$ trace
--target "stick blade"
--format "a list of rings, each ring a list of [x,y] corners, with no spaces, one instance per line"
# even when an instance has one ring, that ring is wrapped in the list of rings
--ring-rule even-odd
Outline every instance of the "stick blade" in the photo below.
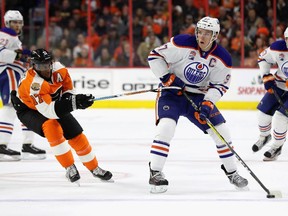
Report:
[[[282,195],[281,191],[270,191],[270,193],[265,197],[270,198],[282,198]]]

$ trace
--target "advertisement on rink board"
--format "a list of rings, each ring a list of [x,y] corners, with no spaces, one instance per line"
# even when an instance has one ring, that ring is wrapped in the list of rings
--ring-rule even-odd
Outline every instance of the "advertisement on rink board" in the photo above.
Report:
[[[77,91],[83,93],[92,94],[98,97],[106,96],[125,93],[135,91],[157,88],[159,81],[154,75],[149,68],[145,69],[144,68],[140,69],[133,68],[109,69],[96,68],[82,69],[72,68],[70,69],[71,76],[74,81],[74,85]],[[224,108],[238,109],[255,109],[258,103],[263,96],[265,91],[259,69],[249,69],[232,69],[231,83],[230,88],[220,101],[218,106],[221,107],[224,103]],[[139,94],[131,96],[125,96],[113,99],[108,103],[122,103],[126,101],[133,102],[146,101],[151,104],[155,100],[156,94],[149,92],[150,93]],[[144,109],[146,107],[144,102]],[[105,103],[103,100],[101,103]],[[143,106],[142,102],[140,106]]]
[[[157,88],[159,81],[154,75],[149,68],[109,68],[68,68],[75,88],[77,93],[93,94],[96,97],[100,97],[126,93],[130,92]],[[232,69],[231,83],[230,88],[217,104],[218,108],[237,109],[255,109],[258,103],[263,96],[265,91],[259,69]],[[149,92],[140,94],[128,96],[123,96],[112,99],[97,101],[92,107],[109,108],[153,108],[155,103],[156,93]]]

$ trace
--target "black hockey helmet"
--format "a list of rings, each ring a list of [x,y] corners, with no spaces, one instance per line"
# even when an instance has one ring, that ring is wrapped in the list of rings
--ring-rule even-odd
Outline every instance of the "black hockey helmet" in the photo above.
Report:
[[[40,76],[46,80],[50,80],[51,76],[52,65],[53,57],[51,53],[44,49],[40,48],[33,51],[32,50],[31,57],[31,62],[34,69]]]

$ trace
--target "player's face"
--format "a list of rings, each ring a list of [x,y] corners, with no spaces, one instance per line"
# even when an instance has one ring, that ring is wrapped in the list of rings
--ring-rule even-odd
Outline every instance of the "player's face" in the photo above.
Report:
[[[199,47],[204,51],[205,51],[209,50],[211,46],[208,46],[211,40],[212,36],[212,31],[210,30],[203,29],[199,28],[197,32],[197,36],[198,42]]]
[[[23,26],[23,21],[19,20],[14,20],[10,21],[10,28],[11,28],[18,34],[20,34],[22,30]]]
[[[34,68],[44,79],[49,80],[51,77],[51,63],[44,63],[42,64],[34,64],[33,68],[34,66]]]

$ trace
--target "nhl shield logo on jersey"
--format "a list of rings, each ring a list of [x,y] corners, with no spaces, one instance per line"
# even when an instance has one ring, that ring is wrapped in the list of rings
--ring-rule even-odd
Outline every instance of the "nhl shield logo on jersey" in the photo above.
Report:
[[[32,83],[31,88],[33,91],[37,91],[40,90],[40,84],[38,83]]]
[[[193,62],[185,67],[184,71],[184,75],[187,80],[188,81],[193,84],[195,84],[199,83],[204,80],[206,76],[207,76],[209,71],[208,66],[200,62]]]

